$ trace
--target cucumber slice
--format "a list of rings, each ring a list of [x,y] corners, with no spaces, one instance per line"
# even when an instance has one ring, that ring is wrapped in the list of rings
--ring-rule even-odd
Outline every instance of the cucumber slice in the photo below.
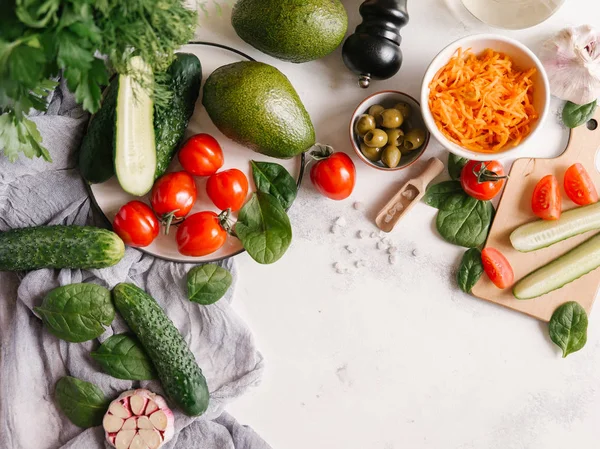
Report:
[[[560,218],[554,221],[540,220],[523,225],[514,230],[510,236],[510,240],[513,247],[517,250],[523,252],[528,252],[544,248],[561,241],[580,234],[593,230],[600,229],[600,202],[586,206],[577,208],[564,212]]]
[[[600,234],[597,234],[576,247],[562,256],[556,259],[526,276],[515,284],[513,291],[514,296],[518,299],[528,299],[535,298],[560,288],[599,267],[600,267]]]
[[[156,158],[155,135],[153,123],[153,116],[154,110],[152,97],[147,93],[153,79],[151,68],[139,57],[132,57],[130,64],[132,75],[120,75],[116,114],[115,153],[115,169],[118,180],[123,190],[133,195],[142,196],[149,192],[153,185],[156,168]]]

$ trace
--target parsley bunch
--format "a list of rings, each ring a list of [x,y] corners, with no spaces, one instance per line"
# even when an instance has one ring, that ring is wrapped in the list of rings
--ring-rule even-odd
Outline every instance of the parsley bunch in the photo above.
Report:
[[[85,110],[94,113],[100,108],[102,86],[107,85],[110,73],[127,73],[129,60],[136,55],[141,56],[159,76],[166,69],[172,60],[174,51],[192,38],[197,20],[196,12],[185,8],[182,0],[1,0],[0,29],[0,148],[12,162],[22,153],[31,158],[35,156],[51,161],[50,153],[43,146],[36,125],[24,115],[31,109],[45,111],[47,104],[47,96],[56,86],[56,81],[62,72],[68,87]],[[159,100],[164,101],[167,94],[160,85],[148,86]]]

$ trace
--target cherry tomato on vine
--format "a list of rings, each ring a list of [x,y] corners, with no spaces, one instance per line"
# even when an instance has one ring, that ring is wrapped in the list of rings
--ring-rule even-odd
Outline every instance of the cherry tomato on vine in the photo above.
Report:
[[[214,174],[223,166],[224,160],[223,152],[219,144],[215,138],[208,134],[201,133],[190,137],[183,145],[178,154],[179,160],[184,170],[193,175],[198,176],[209,176]]]
[[[342,152],[332,152],[328,151],[324,153],[313,153],[312,155],[316,160],[311,169],[310,176],[312,183],[321,194],[333,200],[343,200],[350,196],[354,188],[356,180],[356,171],[354,163],[348,155]]]
[[[596,188],[593,181],[581,163],[575,163],[566,170],[564,177],[564,186],[566,194],[573,202],[579,205],[587,205],[597,202],[599,198]]]
[[[151,192],[151,204],[153,209],[166,227],[167,234],[172,219],[180,219],[186,216],[191,210],[197,198],[197,191],[195,182],[192,176],[184,171],[179,171],[165,174],[156,181]]]
[[[534,189],[532,197],[531,205],[533,213],[540,218],[546,220],[556,220],[561,216],[562,199],[558,182],[555,176],[551,175],[546,175],[538,182]]]
[[[244,173],[237,169],[230,169],[225,171],[219,172],[213,175],[208,179],[206,187],[208,196],[219,209],[224,210],[230,209],[234,211],[240,210],[246,199],[248,191],[248,181]]]
[[[461,186],[466,193],[476,199],[485,201],[493,199],[501,190],[505,183],[506,177],[504,169],[500,162],[496,161],[489,161],[485,162],[479,161],[470,161],[463,167],[460,178]]]
[[[510,286],[514,283],[514,273],[511,265],[504,255],[499,251],[493,248],[484,248],[482,252],[482,262],[485,273],[497,288],[504,289]]]
[[[197,257],[210,254],[222,247],[226,240],[227,236],[227,232],[224,228],[224,224],[227,219],[227,215],[218,215],[210,210],[193,214],[186,218],[178,228],[176,238],[179,252],[184,255]]]
[[[160,225],[152,209],[147,205],[139,201],[131,201],[120,208],[113,222],[113,229],[126,245],[134,247],[144,247],[150,245],[159,233]]]

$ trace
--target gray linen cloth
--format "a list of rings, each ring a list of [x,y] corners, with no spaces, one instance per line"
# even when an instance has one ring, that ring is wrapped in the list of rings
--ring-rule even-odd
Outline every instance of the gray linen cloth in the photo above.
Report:
[[[234,285],[223,299],[211,306],[202,306],[188,301],[185,296],[185,275],[192,265],[166,262],[129,248],[121,262],[113,267],[100,270],[41,270],[25,273],[0,272],[0,449],[92,449],[108,447],[101,427],[84,430],[75,426],[56,408],[53,388],[60,377],[70,375],[96,384],[112,400],[122,391],[141,386],[164,395],[159,382],[133,382],[116,379],[102,372],[88,354],[108,337],[127,330],[126,324],[119,316],[98,340],[77,344],[62,341],[49,333],[33,310],[51,288],[71,283],[92,282],[111,288],[120,282],[133,282],[153,296],[181,332],[206,376],[210,392],[210,407],[202,417],[195,419],[185,416],[175,406],[175,435],[165,449],[269,449],[268,445],[249,428],[239,424],[224,411],[225,404],[259,382],[263,369],[263,358],[256,348],[250,331],[231,308]],[[88,116],[76,105],[71,94],[62,85],[54,94],[47,113],[33,117],[53,158],[53,163],[23,158],[13,164],[0,155],[0,232],[19,227],[49,224],[103,225],[103,219],[92,209],[86,188],[77,169],[77,151]],[[222,263],[236,277],[236,267],[231,259]]]

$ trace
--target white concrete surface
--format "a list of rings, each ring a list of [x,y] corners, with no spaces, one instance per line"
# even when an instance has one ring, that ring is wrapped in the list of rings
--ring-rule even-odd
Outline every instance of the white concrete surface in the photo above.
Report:
[[[238,257],[241,275],[236,302],[237,310],[250,325],[268,364],[263,384],[231,405],[229,410],[242,422],[253,427],[275,448],[298,449],[512,449],[593,448],[600,436],[600,312],[591,314],[587,347],[563,360],[548,337],[546,325],[512,311],[480,301],[459,291],[453,279],[463,249],[447,244],[436,235],[433,219],[436,211],[420,203],[390,237],[400,249],[398,263],[390,267],[386,254],[374,248],[375,240],[360,241],[353,236],[359,230],[374,230],[373,213],[402,182],[420,171],[426,158],[406,171],[385,173],[369,168],[353,155],[357,168],[357,187],[350,201],[334,202],[318,196],[307,177],[291,213],[295,239],[287,255],[274,266],[259,266],[246,255]],[[592,0],[568,0],[557,14],[539,26],[524,31],[505,31],[488,28],[468,14],[458,0],[409,0],[410,23],[403,31],[404,64],[399,74],[389,81],[375,83],[368,91],[360,90],[342,62],[340,50],[322,60],[302,65],[286,64],[259,53],[236,37],[229,23],[230,7],[224,6],[221,18],[209,4],[210,17],[203,20],[197,37],[231,45],[280,68],[293,82],[313,119],[320,142],[332,144],[336,149],[352,153],[347,133],[348,121],[356,105],[370,92],[394,88],[418,97],[423,72],[434,55],[449,42],[472,33],[494,32],[517,38],[536,52],[547,37],[563,27],[587,22],[600,27],[600,3]],[[531,145],[529,155],[556,156],[566,147],[567,131],[559,124],[558,113],[561,103],[554,99],[553,110],[541,134]],[[336,274],[331,265],[337,261],[349,264],[358,257],[350,256],[343,247],[348,244],[356,245],[369,266],[345,275]],[[345,0],[352,31],[358,23],[359,0]],[[347,219],[346,236],[329,233],[333,220],[341,215]],[[434,141],[425,154],[446,159],[446,152]],[[368,206],[362,214],[351,207],[357,199]]]

